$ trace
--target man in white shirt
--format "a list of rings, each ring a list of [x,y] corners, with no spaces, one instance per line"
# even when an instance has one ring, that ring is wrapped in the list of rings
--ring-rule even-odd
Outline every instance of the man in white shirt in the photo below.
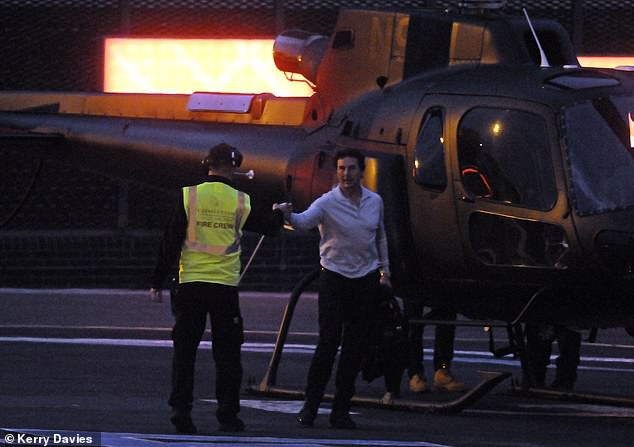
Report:
[[[305,403],[297,418],[301,425],[313,426],[327,384],[330,378],[336,354],[341,344],[341,352],[335,380],[336,391],[330,419],[331,425],[335,428],[351,429],[356,427],[349,414],[350,402],[355,390],[355,381],[361,366],[364,344],[370,325],[374,304],[380,283],[389,283],[389,267],[387,242],[383,221],[383,202],[380,196],[361,185],[365,166],[365,156],[357,149],[342,149],[335,154],[336,171],[338,182],[337,186],[313,202],[307,210],[299,214],[291,212],[292,208],[290,203],[277,204],[276,208],[281,209],[292,226],[298,229],[318,228],[321,238],[319,247],[321,268],[318,303],[319,313],[319,339],[308,374]]]

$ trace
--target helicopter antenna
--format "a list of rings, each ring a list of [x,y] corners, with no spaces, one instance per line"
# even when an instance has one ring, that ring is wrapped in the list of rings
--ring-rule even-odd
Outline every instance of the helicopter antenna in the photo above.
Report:
[[[530,19],[528,14],[525,8],[522,8],[524,14],[533,36],[540,53],[540,68],[546,68],[551,67],[541,45],[539,39]]]

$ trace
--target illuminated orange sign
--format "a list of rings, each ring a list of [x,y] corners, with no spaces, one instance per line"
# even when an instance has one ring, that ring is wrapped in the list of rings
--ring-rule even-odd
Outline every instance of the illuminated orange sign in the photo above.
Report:
[[[632,114],[630,111],[628,114],[628,122],[630,134],[630,147],[634,149],[634,121],[632,118]]]
[[[176,93],[187,94],[197,91],[237,93],[272,93],[278,96],[309,96],[314,92],[306,83],[289,81],[282,72],[275,67],[272,54],[273,40],[269,39],[193,39],[109,38],[105,41],[104,92],[135,93]]]
[[[178,39],[156,38],[107,38],[105,42],[104,91],[109,92],[142,93],[176,93],[187,94],[198,91],[237,93],[272,93],[278,96],[310,96],[314,91],[304,82],[290,82],[274,65],[272,54],[273,39]],[[596,67],[634,66],[634,57],[578,56],[581,66]]]
[[[613,68],[619,66],[634,66],[634,57],[630,56],[579,56],[578,58],[580,65],[586,67],[609,68]]]

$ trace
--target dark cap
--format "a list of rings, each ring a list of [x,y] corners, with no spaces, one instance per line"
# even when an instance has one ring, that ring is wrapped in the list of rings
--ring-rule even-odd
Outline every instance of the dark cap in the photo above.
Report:
[[[208,155],[202,160],[202,164],[211,167],[222,167],[222,166],[238,168],[242,164],[243,157],[239,150],[225,143],[221,143],[210,148]]]

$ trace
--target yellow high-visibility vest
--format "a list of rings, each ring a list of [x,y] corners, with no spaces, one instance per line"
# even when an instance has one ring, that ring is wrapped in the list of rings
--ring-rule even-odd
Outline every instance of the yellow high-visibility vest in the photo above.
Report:
[[[208,182],[196,186],[183,188],[183,199],[188,222],[186,237],[181,250],[179,274],[179,282],[184,283],[198,281],[237,286],[240,274],[240,261],[242,229],[251,209],[249,196],[221,182]]]

